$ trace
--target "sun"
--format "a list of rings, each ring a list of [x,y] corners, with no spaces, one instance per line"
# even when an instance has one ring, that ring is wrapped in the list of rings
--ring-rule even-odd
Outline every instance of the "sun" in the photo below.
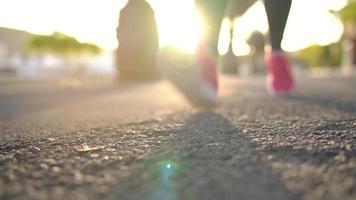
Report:
[[[165,0],[151,0],[147,2],[149,2],[155,11],[156,19],[158,27],[159,35],[160,47],[167,46],[167,45],[175,47],[188,52],[194,52],[203,33],[203,29],[204,25],[203,21],[198,11],[195,6],[194,1],[190,0],[169,1]]]

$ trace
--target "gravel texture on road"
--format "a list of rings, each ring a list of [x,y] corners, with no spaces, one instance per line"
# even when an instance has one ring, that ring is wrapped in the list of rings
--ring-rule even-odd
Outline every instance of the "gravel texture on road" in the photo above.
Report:
[[[107,81],[94,81],[82,80],[77,82],[14,84],[0,86],[0,199],[173,199],[351,199],[356,199],[356,89],[356,76],[346,77],[336,76],[317,78],[307,76],[298,79],[298,86],[291,96],[277,98],[269,96],[264,90],[264,81],[263,77],[245,78],[223,77],[222,82],[221,105],[213,111],[194,110],[167,82],[162,81],[132,86],[117,86]]]

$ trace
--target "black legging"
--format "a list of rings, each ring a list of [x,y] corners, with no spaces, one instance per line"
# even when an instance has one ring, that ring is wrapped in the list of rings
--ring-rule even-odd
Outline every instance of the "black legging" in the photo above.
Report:
[[[207,30],[205,30],[205,40],[207,40],[210,48],[213,53],[217,55],[217,47],[221,22],[224,16],[227,5],[229,2],[229,0],[196,0],[197,5],[200,10],[204,16],[207,23]],[[271,46],[273,51],[277,51],[281,50],[281,43],[283,36],[291,5],[291,0],[264,0],[269,25],[270,39]],[[235,0],[236,3],[230,5],[238,6],[236,15],[242,15],[250,5],[256,1],[252,0]]]
[[[291,5],[291,0],[265,0],[265,7],[268,19],[270,36],[270,40],[272,48],[273,51],[277,51],[281,50],[281,42],[283,37],[284,31],[288,17]]]

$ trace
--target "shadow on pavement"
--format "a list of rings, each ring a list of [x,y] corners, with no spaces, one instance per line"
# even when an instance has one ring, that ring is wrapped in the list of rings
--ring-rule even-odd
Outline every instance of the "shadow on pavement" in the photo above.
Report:
[[[255,148],[253,144],[244,137],[240,129],[234,126],[225,118],[218,114],[210,112],[202,112],[189,117],[181,129],[173,131],[176,136],[161,147],[148,155],[143,163],[137,163],[140,167],[126,179],[120,181],[116,187],[112,190],[107,199],[169,199],[167,200],[183,199],[296,199],[299,195],[288,192],[286,188],[280,183],[278,175],[274,173],[268,165],[261,160],[255,152]]]

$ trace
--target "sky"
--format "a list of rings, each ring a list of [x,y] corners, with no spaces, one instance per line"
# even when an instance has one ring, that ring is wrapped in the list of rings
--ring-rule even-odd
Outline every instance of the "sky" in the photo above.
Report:
[[[99,45],[105,49],[113,49],[117,46],[116,35],[116,27],[118,23],[118,15],[121,8],[126,4],[127,0],[0,0],[0,26],[19,29],[39,34],[49,34],[56,30],[76,37],[83,42],[91,42]],[[342,8],[345,4],[346,0],[294,0],[292,6],[289,20],[288,21],[282,46],[286,51],[295,51],[313,44],[327,44],[337,41],[341,36],[343,29],[342,24],[334,17],[330,14],[328,10],[337,10]],[[194,5],[194,0],[148,0],[156,12],[156,17],[159,29],[160,39],[160,45],[163,46],[168,44],[173,45],[188,51],[193,51],[196,46],[203,29],[204,24],[202,19]],[[266,17],[262,3],[258,2],[242,17],[231,22],[225,20],[223,24],[227,25],[232,24],[237,27],[234,39],[234,51],[241,55],[248,53],[248,48],[245,44],[244,41],[253,30],[259,30],[265,33],[268,29]],[[226,41],[226,34],[222,30],[221,41]],[[220,52],[224,53],[224,44],[220,44]]]

